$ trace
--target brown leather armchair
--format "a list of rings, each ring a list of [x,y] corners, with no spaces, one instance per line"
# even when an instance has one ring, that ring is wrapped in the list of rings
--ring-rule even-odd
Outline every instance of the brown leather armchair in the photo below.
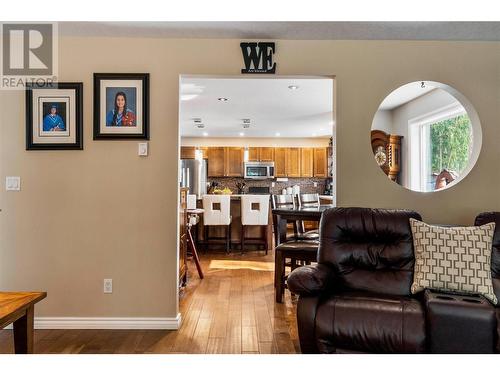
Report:
[[[414,260],[413,241],[408,218],[422,219],[418,213],[406,210],[391,210],[360,208],[335,208],[324,212],[320,225],[320,241],[317,265],[297,268],[288,276],[288,286],[291,292],[300,295],[297,307],[297,320],[302,353],[325,353],[360,352],[383,353],[485,353],[500,352],[500,307],[491,305],[484,297],[427,291],[418,295],[410,295],[410,288],[413,277]],[[497,224],[494,236],[491,269],[495,294],[500,299],[500,212],[487,212],[476,216],[475,225],[482,225],[493,221]]]
[[[491,259],[491,270],[494,292],[500,302],[500,212],[485,212],[478,215],[475,219],[475,225],[481,225],[492,222],[496,222],[495,231],[493,239]],[[495,313],[497,322],[496,345],[495,351],[500,354],[500,306],[495,306]]]
[[[422,219],[415,211],[359,208],[334,208],[324,212],[320,225],[320,242],[317,265],[298,268],[288,276],[288,286],[290,291],[300,296],[297,308],[298,328],[302,353],[366,352],[377,353],[418,353],[426,351],[425,310],[422,296],[411,296],[410,291],[413,276],[414,258],[413,244],[409,218]]]

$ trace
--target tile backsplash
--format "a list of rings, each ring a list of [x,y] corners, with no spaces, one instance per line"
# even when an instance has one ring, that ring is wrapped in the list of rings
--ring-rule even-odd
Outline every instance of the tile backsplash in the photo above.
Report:
[[[255,187],[270,187],[270,194],[280,194],[283,189],[295,185],[299,185],[301,193],[315,193],[324,194],[326,185],[331,180],[323,178],[288,178],[288,182],[279,182],[274,179],[272,180],[252,180],[235,177],[222,177],[218,178],[212,177],[208,177],[208,183],[217,182],[219,187],[223,188],[227,187],[233,191],[233,193],[238,193],[238,189],[236,184],[244,182],[246,185],[244,189],[245,193],[247,193],[250,186]],[[315,182],[317,183],[317,187],[313,187]],[[275,186],[271,187],[273,181]]]

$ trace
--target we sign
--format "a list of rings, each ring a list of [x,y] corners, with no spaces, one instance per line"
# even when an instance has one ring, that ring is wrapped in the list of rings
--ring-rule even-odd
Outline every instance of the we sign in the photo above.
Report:
[[[240,45],[244,60],[245,68],[240,71],[244,74],[249,73],[274,74],[276,70],[276,64],[273,60],[273,55],[275,52],[275,42],[242,42]]]

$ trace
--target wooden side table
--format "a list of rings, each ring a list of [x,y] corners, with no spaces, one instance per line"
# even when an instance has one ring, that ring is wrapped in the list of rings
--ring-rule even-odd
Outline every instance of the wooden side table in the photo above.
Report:
[[[14,327],[14,345],[16,354],[33,354],[34,312],[34,305],[46,297],[46,292],[0,292],[0,328],[3,328],[12,323]]]

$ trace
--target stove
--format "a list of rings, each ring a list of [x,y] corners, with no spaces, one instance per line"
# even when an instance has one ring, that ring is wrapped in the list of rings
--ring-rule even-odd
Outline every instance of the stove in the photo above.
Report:
[[[269,195],[270,193],[270,188],[268,187],[258,187],[250,186],[248,189],[248,194],[258,194]]]

